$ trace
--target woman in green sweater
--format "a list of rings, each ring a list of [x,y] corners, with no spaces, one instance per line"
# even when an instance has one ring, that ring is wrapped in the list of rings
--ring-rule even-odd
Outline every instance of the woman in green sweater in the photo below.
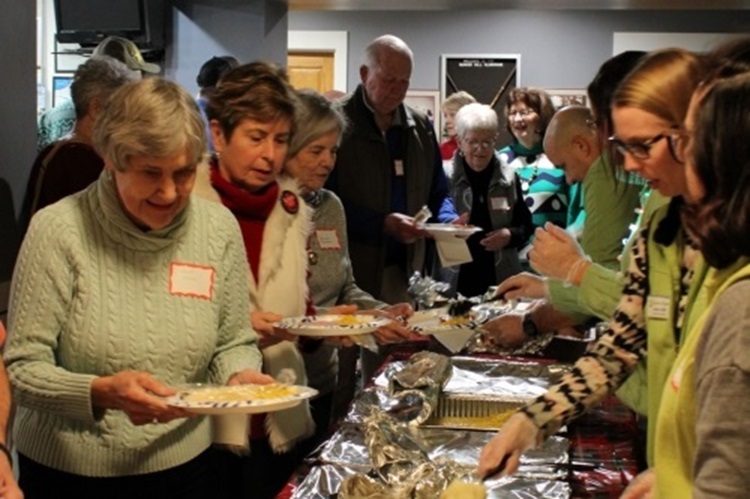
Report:
[[[157,77],[126,85],[113,94],[100,115],[93,139],[98,153],[105,159],[105,171],[92,186],[38,212],[33,218],[15,267],[9,313],[9,341],[5,357],[18,406],[13,436],[19,453],[20,483],[27,499],[50,497],[132,498],[142,496],[195,498],[214,497],[220,488],[207,451],[212,441],[208,418],[189,418],[187,413],[166,404],[163,398],[175,393],[174,387],[188,383],[267,383],[272,379],[259,373],[261,358],[248,317],[247,264],[239,228],[230,212],[218,204],[190,198],[198,163],[206,147],[202,118],[193,98],[177,85]]]

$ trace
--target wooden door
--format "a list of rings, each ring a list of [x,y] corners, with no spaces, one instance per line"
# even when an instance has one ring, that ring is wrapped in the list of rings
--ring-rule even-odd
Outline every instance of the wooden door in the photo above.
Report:
[[[287,70],[291,84],[297,89],[310,88],[320,93],[322,93],[333,90],[334,78],[334,56],[333,52],[288,52]]]

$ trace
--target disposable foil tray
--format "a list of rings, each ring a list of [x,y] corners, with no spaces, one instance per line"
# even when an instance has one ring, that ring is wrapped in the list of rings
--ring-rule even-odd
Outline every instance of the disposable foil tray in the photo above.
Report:
[[[495,431],[499,429],[516,410],[529,400],[528,398],[516,397],[498,397],[464,394],[444,394],[439,397],[437,406],[423,426],[431,427],[473,430]]]

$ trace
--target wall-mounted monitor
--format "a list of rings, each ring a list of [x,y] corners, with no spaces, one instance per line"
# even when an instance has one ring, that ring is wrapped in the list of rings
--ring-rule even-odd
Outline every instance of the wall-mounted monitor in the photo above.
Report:
[[[82,47],[93,47],[108,36],[121,36],[132,40],[142,49],[161,49],[164,45],[164,20],[166,15],[164,0],[54,0],[57,29],[56,38],[59,43],[77,43]]]

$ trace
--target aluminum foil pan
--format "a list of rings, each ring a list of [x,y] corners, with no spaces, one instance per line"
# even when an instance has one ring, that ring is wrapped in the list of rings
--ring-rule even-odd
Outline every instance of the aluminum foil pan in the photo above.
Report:
[[[423,425],[448,428],[494,431],[498,430],[507,420],[524,403],[517,401],[509,401],[491,397],[479,397],[472,395],[446,394],[439,397],[437,406]]]

